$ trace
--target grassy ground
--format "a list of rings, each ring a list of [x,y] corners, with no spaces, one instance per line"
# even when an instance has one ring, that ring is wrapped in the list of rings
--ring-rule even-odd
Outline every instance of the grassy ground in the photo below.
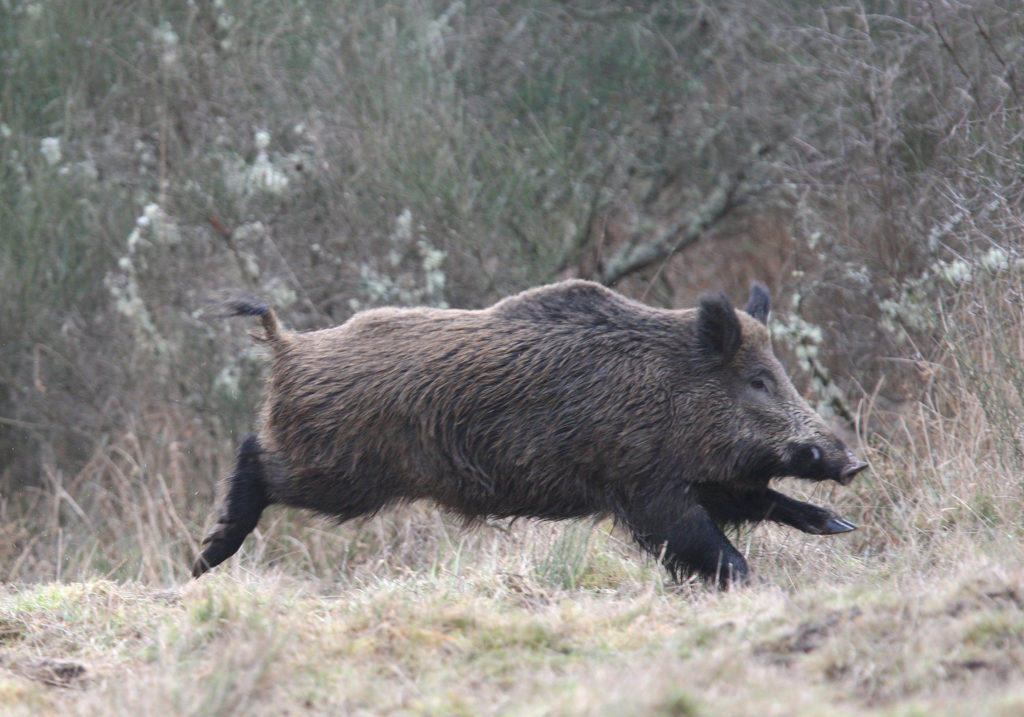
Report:
[[[272,570],[256,573],[237,568],[170,588],[96,580],[5,588],[0,595],[0,693],[7,714],[363,714],[747,714],[770,715],[871,714],[1019,714],[1024,707],[1024,596],[1019,551],[961,560],[956,564],[895,570],[882,559],[874,566],[818,545],[798,546],[791,567],[808,559],[826,572],[817,579],[785,581],[786,557],[766,584],[721,594],[695,586],[667,589],[656,569],[628,566],[634,577],[603,586],[557,587],[531,573],[507,572],[522,541],[503,537],[461,556],[454,548],[435,571],[370,574],[343,584],[297,579]],[[787,538],[771,536],[771,549],[793,547]]]

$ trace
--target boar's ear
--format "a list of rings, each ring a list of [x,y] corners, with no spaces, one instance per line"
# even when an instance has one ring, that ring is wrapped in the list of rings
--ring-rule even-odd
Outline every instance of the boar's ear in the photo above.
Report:
[[[728,363],[734,356],[740,347],[741,333],[740,324],[730,300],[723,294],[702,297],[698,317],[698,335],[701,347],[718,358],[724,363]]]
[[[763,324],[767,324],[767,320],[771,307],[771,299],[767,288],[762,284],[758,283],[754,283],[751,288],[750,297],[744,309],[745,312]]]

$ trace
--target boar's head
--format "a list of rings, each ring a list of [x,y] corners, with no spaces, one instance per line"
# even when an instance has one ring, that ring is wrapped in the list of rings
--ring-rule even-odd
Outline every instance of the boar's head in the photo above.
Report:
[[[772,350],[767,321],[771,305],[769,293],[763,286],[755,285],[743,312],[737,312],[724,294],[703,297],[697,316],[697,342],[702,364],[702,397],[706,405],[688,407],[703,421],[697,443],[708,448],[714,463],[727,469],[718,479],[764,484],[772,477],[790,476],[814,480],[834,480],[845,485],[868,465],[854,455],[798,393]]]

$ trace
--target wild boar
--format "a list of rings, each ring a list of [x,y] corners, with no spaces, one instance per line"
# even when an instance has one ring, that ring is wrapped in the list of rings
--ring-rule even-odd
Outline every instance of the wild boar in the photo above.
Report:
[[[755,284],[744,311],[737,311],[724,294],[705,296],[697,309],[667,310],[649,307],[592,282],[571,280],[522,292],[482,310],[387,308],[364,311],[337,327],[303,333],[281,332],[272,309],[253,297],[229,302],[231,314],[260,316],[272,364],[261,432],[243,439],[219,514],[192,569],[196,577],[233,555],[270,503],[302,507],[343,520],[369,515],[399,501],[428,499],[466,518],[529,517],[552,520],[612,515],[678,579],[695,574],[724,586],[748,578],[748,564],[722,531],[727,524],[773,520],[812,534],[835,534],[856,528],[827,509],[792,499],[768,487],[771,478],[787,476],[847,483],[865,467],[798,394],[773,352],[766,323],[770,308],[769,291]]]

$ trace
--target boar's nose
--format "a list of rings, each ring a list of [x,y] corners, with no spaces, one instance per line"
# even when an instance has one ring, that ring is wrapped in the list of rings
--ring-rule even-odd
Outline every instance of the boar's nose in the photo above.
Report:
[[[869,464],[859,460],[851,451],[847,451],[846,457],[847,459],[846,465],[840,470],[838,482],[844,485],[848,485],[852,480],[856,474],[867,468]]]

